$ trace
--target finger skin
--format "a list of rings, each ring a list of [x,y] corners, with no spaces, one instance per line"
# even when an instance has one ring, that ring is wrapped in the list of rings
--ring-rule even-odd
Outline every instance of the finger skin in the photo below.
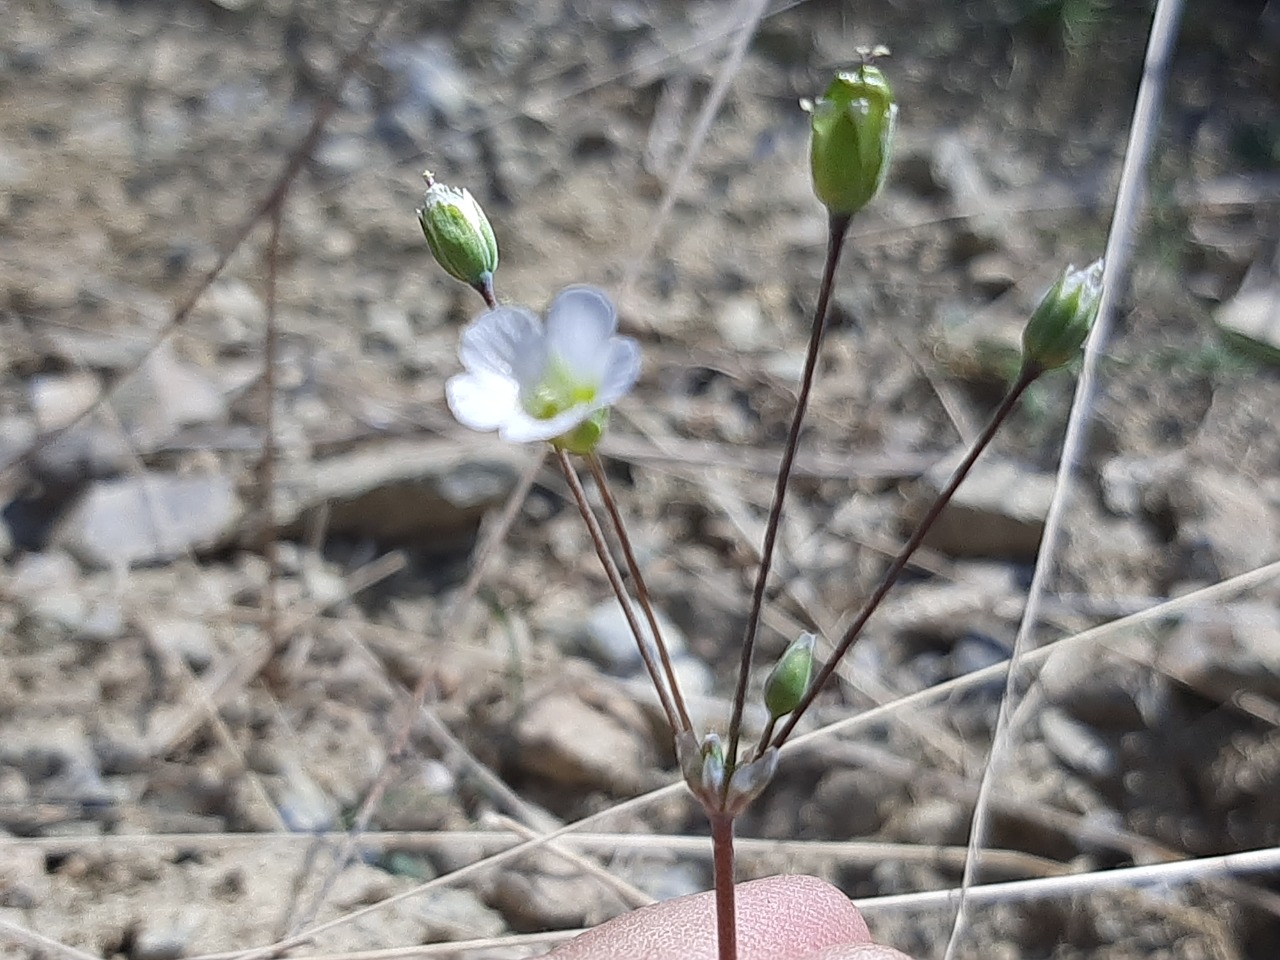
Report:
[[[815,877],[783,875],[741,884],[737,888],[738,960],[799,960],[820,957],[824,960],[908,960],[899,953],[871,945],[867,926],[854,906],[838,889]],[[550,954],[556,960],[717,960],[713,893],[708,892],[671,900],[621,916],[582,935]]]

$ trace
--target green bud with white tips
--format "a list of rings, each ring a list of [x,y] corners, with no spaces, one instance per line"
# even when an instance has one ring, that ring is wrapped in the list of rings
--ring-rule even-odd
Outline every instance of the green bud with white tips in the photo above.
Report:
[[[473,287],[483,295],[492,293],[492,278],[498,264],[498,247],[490,224],[482,208],[468,190],[455,188],[436,182],[429,171],[423,174],[428,186],[421,206],[417,211],[419,221],[434,258],[450,276]]]
[[[814,192],[833,216],[851,216],[867,204],[881,189],[889,169],[898,109],[892,91],[882,72],[874,65],[864,64],[855,70],[838,72],[823,97],[805,107],[811,112],[811,164]]]
[[[788,646],[764,682],[764,696],[766,707],[773,721],[794,711],[808,691],[814,672],[814,654],[815,634],[805,633]]]
[[[1070,266],[1048,291],[1033,313],[1023,332],[1023,362],[1043,371],[1055,369],[1068,363],[1078,355],[1091,329],[1098,312],[1102,291],[1103,262],[1100,258],[1088,267],[1078,270]]]

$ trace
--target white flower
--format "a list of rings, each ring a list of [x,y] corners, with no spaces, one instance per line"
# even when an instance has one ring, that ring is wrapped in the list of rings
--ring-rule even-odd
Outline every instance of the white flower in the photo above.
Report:
[[[593,448],[609,408],[632,389],[639,375],[639,345],[631,338],[616,335],[617,319],[613,305],[601,290],[588,286],[570,286],[558,294],[548,309],[546,325],[525,307],[502,306],[480,315],[463,331],[459,355],[466,372],[450,378],[445,387],[449,406],[459,423],[478,431],[498,431],[502,439],[517,442],[552,441],[576,453]],[[576,438],[570,435],[582,425],[595,426],[594,439]]]

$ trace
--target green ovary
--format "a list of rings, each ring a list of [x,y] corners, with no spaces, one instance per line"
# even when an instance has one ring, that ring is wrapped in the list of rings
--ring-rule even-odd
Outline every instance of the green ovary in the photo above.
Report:
[[[563,363],[554,358],[549,362],[542,379],[530,394],[523,398],[523,407],[533,417],[540,420],[550,419],[572,408],[590,403],[595,400],[598,390],[597,385],[576,379]]]

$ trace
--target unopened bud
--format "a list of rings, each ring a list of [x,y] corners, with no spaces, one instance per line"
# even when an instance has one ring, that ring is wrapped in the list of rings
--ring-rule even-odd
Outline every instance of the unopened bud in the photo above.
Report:
[[[421,206],[417,211],[418,218],[433,256],[443,269],[453,277],[483,292],[491,288],[493,275],[498,263],[498,249],[495,236],[483,210],[468,190],[454,188],[434,181],[429,172],[423,175],[429,184]]]
[[[815,194],[833,215],[849,216],[864,207],[879,191],[887,176],[892,150],[897,111],[892,91],[881,71],[873,65],[865,64],[854,70],[838,72],[823,97],[806,106],[811,112],[811,168]]]
[[[807,692],[813,676],[815,635],[805,632],[788,646],[766,679],[764,685],[765,704],[771,718],[775,720],[795,710]]]
[[[1070,266],[1045,295],[1027,323],[1022,338],[1024,363],[1034,364],[1041,372],[1064,366],[1078,355],[1097,316],[1102,290],[1103,261],[1099,259],[1089,266],[1080,270]]]

